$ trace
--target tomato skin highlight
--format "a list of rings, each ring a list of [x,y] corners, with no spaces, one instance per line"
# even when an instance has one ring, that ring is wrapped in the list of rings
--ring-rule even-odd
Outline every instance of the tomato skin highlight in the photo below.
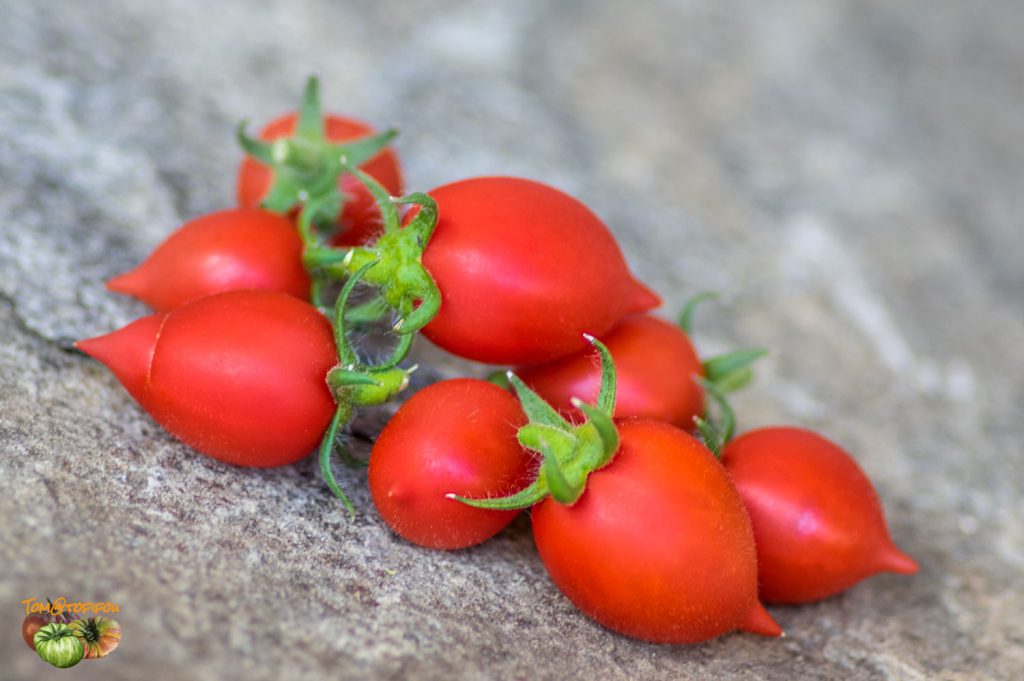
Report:
[[[518,491],[530,483],[535,465],[532,456],[520,447],[515,433],[527,420],[514,396],[490,383],[475,379],[452,379],[430,385],[405,402],[381,432],[373,448],[369,465],[370,492],[380,515],[398,535],[418,545],[436,549],[456,549],[471,546],[492,537],[511,522],[518,512],[477,509],[445,496],[448,492],[475,498],[494,497]]]
[[[654,316],[637,314],[626,317],[599,339],[606,345],[615,361],[617,373],[617,395],[614,416],[618,418],[641,417],[664,421],[686,430],[693,430],[694,417],[702,415],[704,410],[704,392],[692,377],[702,375],[701,362],[686,333],[677,326]],[[593,404],[598,394],[601,381],[601,370],[598,355],[591,349],[546,363],[518,368],[515,373],[530,387],[565,416],[578,422],[584,417],[571,403],[573,396]]]
[[[347,199],[338,223],[343,229],[332,241],[335,245],[346,246],[361,245],[373,239],[381,229],[380,213],[372,197],[362,184],[348,173],[339,178],[339,187]],[[273,171],[247,155],[240,164],[237,188],[238,205],[245,208],[256,208],[265,197],[273,183]],[[401,195],[403,187],[403,177],[396,153],[389,147],[358,167],[376,179],[394,196]],[[326,138],[333,143],[351,141],[373,134],[373,128],[367,124],[351,118],[337,115],[325,115]],[[262,130],[259,137],[268,142],[294,134],[298,115],[293,112],[275,119]]]
[[[451,183],[427,192],[438,203],[440,218],[421,260],[441,291],[441,311],[422,331],[433,343],[454,354],[478,361],[499,364],[523,364],[545,361],[579,351],[587,346],[581,334],[602,335],[626,314],[648,310],[661,303],[657,295],[633,277],[609,228],[582,203],[563,192],[534,181],[505,177],[480,177]]]
[[[111,334],[78,342],[75,346],[106,365],[147,412],[177,438],[203,453],[230,464],[264,467],[292,464],[316,449],[336,406],[324,379],[328,371],[338,362],[330,323],[310,305],[284,293],[257,291],[234,291],[207,297],[163,314],[142,318]]]
[[[788,604],[808,603],[834,595],[881,571],[912,574],[918,570],[917,564],[893,544],[886,526],[881,504],[871,483],[853,459],[837,445],[811,431],[790,427],[773,427],[749,431],[725,446],[722,462],[730,472],[749,512],[757,541],[760,593],[765,602]]]
[[[109,290],[138,298],[158,311],[167,311],[208,295],[232,290],[255,289],[284,292],[305,300],[309,295],[310,279],[302,264],[302,243],[294,225],[287,219],[262,210],[248,209],[233,209],[216,212],[187,222],[162,242],[140,266],[106,282]]]
[[[532,509],[535,542],[552,581],[578,608],[604,626],[627,636],[658,643],[697,643],[737,629],[778,637],[782,631],[758,601],[756,556],[750,523],[739,496],[725,471],[706,448],[686,432],[656,420],[617,420],[621,444],[610,464],[590,474],[583,496],[570,507],[546,498]]]

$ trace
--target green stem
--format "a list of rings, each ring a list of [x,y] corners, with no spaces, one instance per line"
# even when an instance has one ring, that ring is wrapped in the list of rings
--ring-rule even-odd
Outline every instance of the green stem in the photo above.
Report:
[[[759,359],[767,355],[768,351],[762,348],[746,348],[710,358],[702,363],[702,372],[705,378],[723,392],[729,392],[745,386],[752,376],[751,365]]]
[[[718,407],[719,417],[716,421],[711,415],[710,406],[706,407],[704,418],[698,417],[694,420],[706,445],[717,458],[721,457],[722,450],[734,435],[736,426],[736,419],[734,410],[723,392],[712,382],[699,377],[697,380]]]
[[[334,264],[343,262],[348,256],[348,250],[346,249],[328,247],[322,246],[309,247],[303,255],[303,263],[307,270],[326,267]]]
[[[694,313],[701,302],[717,299],[720,296],[715,292],[709,291],[705,291],[692,296],[685,304],[683,309],[680,314],[678,324],[688,335],[692,335]]]
[[[488,374],[484,380],[485,380],[505,390],[509,390],[511,387],[511,383],[508,376],[508,372],[504,370],[497,370]]]
[[[352,413],[351,406],[344,402],[339,402],[326,433],[322,439],[319,451],[319,460],[322,476],[330,489],[342,502],[353,518],[357,510],[337,482],[332,469],[331,460],[339,428],[350,420]]]
[[[380,320],[391,310],[382,299],[378,295],[367,301],[358,305],[350,307],[345,311],[344,316],[346,323],[355,324],[371,324]]]
[[[398,340],[391,354],[387,360],[379,364],[373,365],[375,369],[380,370],[390,369],[396,366],[406,358],[411,349],[414,338],[412,335],[399,335]],[[407,370],[407,373],[412,373],[416,367],[414,366]]]
[[[371,262],[366,264],[352,275],[344,285],[335,303],[333,325],[337,349],[340,362],[344,365],[355,365],[360,362],[357,354],[350,344],[347,335],[344,312],[350,295],[360,280],[370,268],[375,266],[377,262]]]
[[[318,237],[313,229],[313,224],[318,210],[325,201],[324,199],[311,199],[303,204],[297,223],[298,230],[304,247],[303,252],[303,259],[310,252],[315,252],[321,248]]]

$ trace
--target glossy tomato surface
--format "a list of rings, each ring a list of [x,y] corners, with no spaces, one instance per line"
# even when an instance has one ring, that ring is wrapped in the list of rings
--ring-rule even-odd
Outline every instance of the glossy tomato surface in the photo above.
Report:
[[[836,444],[810,431],[789,427],[773,427],[750,431],[725,446],[722,459],[741,494],[752,521],[757,543],[761,597],[767,602],[798,604],[818,600],[840,592],[874,573],[886,571],[908,574],[918,571],[916,563],[894,546],[885,523],[882,508],[873,486],[854,460]]]
[[[136,400],[160,424],[185,443],[203,453],[228,463],[261,467],[283,465],[299,460],[315,449],[333,414],[335,404],[325,382],[325,375],[337,362],[332,329],[326,319],[310,305],[286,294],[256,291],[234,291],[207,297],[164,314],[142,318],[114,333],[79,342],[76,347],[107,365]]]
[[[517,443],[516,432],[527,421],[517,400],[509,393],[488,382],[474,379],[454,379],[436,383],[418,392],[402,406],[380,434],[371,453],[369,469],[370,491],[378,511],[391,528],[402,537],[421,546],[440,549],[458,549],[484,541],[508,525],[518,512],[474,508],[444,495],[452,493],[471,498],[495,497],[518,492],[532,480],[533,458]]]
[[[630,315],[621,321],[601,338],[614,358],[617,374],[617,395],[614,415],[619,418],[642,417],[664,421],[690,431],[694,426],[694,417],[702,415],[704,406],[703,391],[693,378],[702,374],[701,362],[686,333],[676,325],[650,315]],[[601,369],[598,354],[590,349],[547,363],[522,367],[516,370],[516,374],[550,404],[571,419],[579,421],[583,416],[571,405],[571,398],[577,397],[591,404],[597,399],[601,381]]]
[[[380,214],[372,197],[360,182],[347,173],[339,179],[339,187],[347,199],[338,223],[342,229],[334,241],[337,245],[351,246],[363,244],[372,239],[382,228]],[[257,208],[273,184],[273,171],[247,155],[239,168],[237,195],[239,205],[248,208]],[[391,195],[401,195],[403,188],[403,178],[396,153],[389,146],[361,165],[360,169],[373,177],[385,187]],[[375,133],[369,125],[351,118],[335,115],[326,115],[325,122],[327,140],[334,142],[352,141]],[[292,113],[274,120],[264,128],[260,135],[263,140],[269,141],[292,135],[295,130],[297,115]]]
[[[428,192],[438,202],[439,221],[422,259],[441,291],[440,313],[424,328],[424,334],[438,346],[461,357],[498,364],[521,364],[545,361],[581,350],[587,345],[581,334],[602,335],[627,314],[651,309],[660,303],[656,294],[632,277],[618,244],[608,229],[586,206],[563,192],[535,181],[504,177],[484,177],[455,182]]]
[[[309,296],[310,280],[302,262],[302,243],[295,227],[289,219],[256,209],[231,209],[210,214],[188,222],[174,232],[137,268],[111,279],[107,284],[108,289],[138,298],[158,311],[166,311],[205,296],[232,290],[255,289],[284,292],[305,300]]]
[[[548,498],[533,508],[534,537],[543,562],[556,586],[582,611],[609,629],[643,640],[666,643],[689,643],[707,640],[737,628],[777,637],[782,631],[758,602],[756,557],[751,526],[739,496],[721,465],[703,445],[686,433],[670,425],[650,420],[618,421],[621,447],[609,464],[591,474],[582,497],[573,506],[563,506]]]

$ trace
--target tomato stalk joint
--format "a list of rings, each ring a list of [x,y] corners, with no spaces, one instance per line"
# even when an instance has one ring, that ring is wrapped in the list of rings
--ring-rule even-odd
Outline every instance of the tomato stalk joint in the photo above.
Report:
[[[540,453],[543,459],[534,482],[518,493],[503,498],[471,499],[452,494],[446,495],[474,507],[501,510],[511,510],[532,506],[548,496],[565,505],[572,505],[583,495],[589,474],[609,464],[619,447],[619,435],[612,418],[615,403],[616,383],[615,367],[608,349],[593,336],[585,335],[586,340],[596,347],[601,357],[602,373],[601,387],[595,405],[573,398],[573,405],[587,417],[581,424],[573,424],[568,421],[510,371],[508,377],[530,422],[518,430],[517,439],[524,448]]]
[[[400,336],[389,358],[378,364],[364,364],[348,338],[346,311],[352,292],[366,274],[378,266],[378,260],[373,260],[366,263],[348,279],[336,299],[333,316],[333,327],[339,363],[327,373],[326,382],[336,402],[335,412],[320,444],[319,453],[321,472],[329,488],[342,502],[352,516],[356,510],[337,482],[331,466],[331,457],[337,445],[338,431],[351,420],[355,407],[375,406],[388,402],[408,385],[410,376],[418,367],[403,369],[397,365],[408,355],[413,339],[412,335]]]
[[[378,263],[372,270],[366,273],[365,280],[379,289],[381,301],[400,315],[392,330],[402,336],[411,336],[423,328],[436,316],[441,304],[441,295],[436,283],[422,263],[423,253],[437,226],[438,210],[436,202],[428,194],[416,193],[401,197],[390,197],[384,188],[370,176],[353,167],[352,174],[361,181],[377,202],[383,221],[383,234],[372,248],[358,247],[349,250],[341,261],[328,264],[325,268],[328,274],[337,277],[347,276],[372,262]],[[402,227],[398,207],[405,205],[414,206],[406,225]]]

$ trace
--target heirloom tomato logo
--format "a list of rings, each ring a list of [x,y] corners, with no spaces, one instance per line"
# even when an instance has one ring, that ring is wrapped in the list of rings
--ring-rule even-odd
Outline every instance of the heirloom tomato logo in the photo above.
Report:
[[[68,668],[76,665],[84,659],[89,660],[105,657],[115,650],[121,640],[121,628],[117,621],[108,615],[120,612],[118,604],[107,602],[73,601],[62,596],[52,600],[46,597],[45,602],[32,598],[22,600],[25,616],[22,625],[22,634],[26,644],[38,654],[41,659],[58,668]]]

